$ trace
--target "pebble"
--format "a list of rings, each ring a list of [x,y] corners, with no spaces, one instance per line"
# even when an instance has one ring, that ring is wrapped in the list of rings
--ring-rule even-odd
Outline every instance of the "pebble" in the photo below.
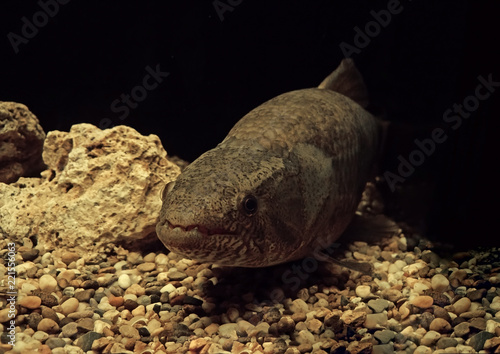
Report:
[[[297,342],[301,344],[308,343],[312,344],[315,341],[314,336],[312,333],[305,329],[304,330],[300,330],[297,336],[296,337]]]
[[[120,296],[112,296],[110,297],[109,298],[109,303],[111,306],[118,307],[122,306],[124,303],[124,298]]]
[[[62,327],[62,336],[67,338],[71,338],[77,334],[78,332],[77,323],[75,322],[70,322]]]
[[[483,310],[476,310],[474,311],[468,311],[460,314],[460,317],[467,319],[471,319],[477,317],[484,317],[486,314],[487,313]]]
[[[95,290],[93,289],[86,289],[84,290],[75,292],[74,297],[80,302],[89,302],[90,299],[94,296],[95,292]]]
[[[66,269],[68,270],[63,270],[62,272],[58,274],[57,278],[59,278],[66,279],[68,282],[73,280],[76,278],[76,274],[75,274],[74,270],[72,270]]]
[[[435,331],[441,333],[447,333],[451,332],[452,328],[450,324],[445,320],[441,318],[436,318],[430,323],[429,328],[431,331]]]
[[[372,246],[365,242],[350,244],[347,256],[373,263],[376,276],[361,275],[344,270],[332,275],[324,272],[312,275],[293,291],[277,284],[267,289],[261,281],[265,273],[198,263],[173,254],[132,252],[118,247],[107,256],[97,253],[63,264],[58,256],[67,251],[44,251],[34,260],[41,263],[25,269],[26,278],[20,277],[17,324],[23,353],[34,348],[40,352],[59,354],[70,352],[144,353],[185,352],[202,354],[229,353],[293,354],[302,353],[409,353],[492,352],[500,347],[500,292],[494,278],[500,269],[492,270],[495,266],[472,253],[466,260],[468,269],[459,269],[460,265],[427,250],[425,244],[396,236],[385,245]],[[6,309],[2,309],[0,330],[5,331],[8,319]],[[289,265],[280,265],[275,275],[283,274]],[[251,287],[241,283],[239,279],[246,279]],[[401,251],[407,247],[415,252]],[[0,353],[6,345],[0,343]],[[266,289],[254,292],[253,288]],[[40,290],[42,286],[51,292]]]
[[[476,289],[478,290],[474,290],[467,293],[467,298],[469,298],[472,302],[476,301],[480,301],[485,295],[487,291],[486,289]]]
[[[37,330],[45,332],[49,334],[56,334],[59,330],[59,325],[53,320],[48,318],[44,318],[38,323]]]
[[[429,354],[433,352],[432,349],[426,346],[422,345],[419,345],[413,352],[413,354]]]
[[[357,286],[355,290],[356,295],[362,298],[365,298],[371,295],[371,287],[366,285],[359,285],[361,286]]]
[[[88,318],[93,317],[94,313],[94,311],[92,310],[86,310],[82,311],[79,311],[71,313],[68,314],[67,317],[68,318],[75,320],[77,320],[83,318]]]
[[[208,336],[212,336],[213,334],[217,333],[219,329],[219,325],[216,323],[212,323],[205,328],[205,332],[206,332]]]
[[[449,315],[448,311],[441,307],[435,306],[433,308],[433,313],[436,318],[441,318],[445,320],[450,323],[451,323],[452,320],[450,315]]]
[[[180,271],[174,271],[170,272],[169,270],[168,275],[169,279],[173,281],[179,281],[185,279],[187,276],[188,275]]]
[[[119,332],[125,337],[132,338],[138,340],[140,339],[140,335],[137,329],[137,328],[134,327],[130,325],[121,325],[119,328]]]
[[[466,335],[470,332],[470,325],[466,321],[455,326],[453,330],[456,337],[462,337]]]
[[[142,272],[148,272],[152,271],[156,268],[156,264],[152,262],[144,262],[146,263],[142,263],[137,266],[136,269]]]
[[[79,301],[75,298],[70,298],[64,302],[60,305],[61,307],[61,312],[65,315],[67,315],[74,312],[78,309],[79,303]]]
[[[90,318],[82,318],[78,320],[77,321],[77,328],[79,332],[85,333],[93,330],[94,328],[94,320]]]
[[[419,324],[424,328],[427,330],[429,330],[431,323],[434,321],[435,317],[434,315],[429,312],[424,312],[418,319]]]
[[[486,319],[485,319],[481,317],[476,317],[478,318],[473,318],[468,321],[469,324],[471,328],[477,329],[478,331],[482,331],[486,330]]]
[[[495,336],[493,334],[485,331],[481,331],[470,338],[466,344],[470,345],[474,350],[478,352],[483,349],[485,341]]]
[[[323,326],[323,323],[317,319],[311,319],[311,320],[307,322],[307,327],[309,331],[313,333],[318,334],[320,333]]]
[[[500,327],[500,321],[491,320],[491,319],[486,321],[486,331],[490,332],[491,333],[496,333],[500,336]]]
[[[442,335],[438,332],[434,330],[431,330],[426,333],[425,334],[420,341],[421,344],[426,346],[429,347],[435,344],[441,336]]]
[[[483,349],[487,350],[500,347],[500,337],[497,336],[486,340],[484,344]],[[497,351],[498,353],[498,348]]]
[[[442,337],[437,341],[436,345],[438,349],[453,348],[457,346],[458,342],[455,338],[446,337]]]
[[[62,254],[61,259],[66,265],[68,265],[73,262],[76,261],[81,258],[81,256],[74,252],[71,252],[67,251]]]
[[[460,299],[453,304],[454,312],[455,314],[459,315],[469,310],[469,309],[471,305],[471,301],[469,298],[465,297],[464,297]]]
[[[282,316],[278,322],[277,327],[279,332],[282,333],[289,333],[293,331],[295,327],[295,321],[289,316]]]
[[[125,290],[129,288],[131,285],[131,280],[129,276],[130,275],[123,273],[125,274],[121,274],[118,278],[118,286]]]
[[[223,324],[219,326],[219,333],[221,337],[228,338],[233,340],[237,340],[238,336],[237,337],[238,324],[234,323],[226,323],[228,324]]]
[[[364,323],[364,326],[369,329],[376,329],[385,327],[387,325],[387,321],[388,319],[387,314],[383,313],[379,313],[375,314],[368,314],[366,315],[366,319]]]
[[[92,345],[95,340],[101,338],[102,334],[95,332],[91,331],[83,335],[78,339],[77,344],[81,349],[82,351],[86,352],[91,350],[92,349]]]
[[[440,274],[437,274],[432,277],[431,282],[432,289],[438,292],[443,292],[447,289],[449,285],[449,281],[444,275]]]
[[[310,309],[309,308],[306,302],[301,299],[296,299],[292,301],[292,302],[290,309],[293,313],[306,312]]]
[[[38,327],[39,322],[43,319],[43,316],[36,312],[33,312],[27,316],[27,322],[30,327],[30,328],[37,329]],[[9,319],[8,317],[7,320]]]
[[[395,338],[396,333],[390,330],[384,329],[386,330],[380,330],[375,332],[374,335],[375,339],[376,339],[382,344],[386,344],[388,343]]]
[[[61,347],[61,348],[65,346],[66,345],[66,341],[64,340],[65,339],[52,337],[52,338],[47,339],[45,343],[51,349],[57,348]]]
[[[373,345],[372,350],[372,354],[390,354],[394,353],[394,345],[390,344],[381,344],[377,345]]]
[[[189,345],[189,351],[195,351],[197,352],[203,349],[207,343],[207,340],[203,338],[198,338],[196,339],[191,341]]]
[[[410,301],[410,304],[418,307],[423,309],[428,308],[432,306],[434,301],[432,297],[425,295],[421,295],[414,298]]]
[[[310,353],[313,349],[313,347],[311,343],[308,342],[300,344],[297,348],[300,353]]]
[[[48,274],[45,274],[40,277],[39,282],[39,286],[42,291],[50,293],[54,291],[56,289],[57,285],[57,280],[52,276]]]
[[[32,249],[21,253],[21,258],[22,256],[23,261],[33,261],[37,258],[39,254],[39,250],[37,249]]]
[[[367,304],[375,313],[380,313],[387,309],[389,307],[389,303],[387,300],[383,299],[375,299],[373,300],[369,300]]]
[[[41,314],[43,317],[44,318],[48,318],[52,319],[56,322],[58,322],[60,321],[59,317],[56,312],[52,308],[44,306],[43,306],[41,310]]]
[[[31,310],[39,308],[41,305],[41,298],[37,296],[25,296],[19,300],[19,305],[20,305]]]

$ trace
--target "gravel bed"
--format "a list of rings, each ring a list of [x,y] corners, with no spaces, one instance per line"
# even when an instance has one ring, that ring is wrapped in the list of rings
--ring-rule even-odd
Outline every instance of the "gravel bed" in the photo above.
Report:
[[[15,347],[9,345],[9,305],[7,301],[7,240],[0,241],[0,291],[3,295],[0,310],[0,353],[182,353],[378,353],[500,353],[500,250],[495,248],[440,256],[428,248],[433,244],[421,240],[418,235],[400,234],[373,244],[361,241],[346,243],[337,253],[340,258],[368,262],[373,265],[372,275],[366,275],[311,258],[265,269],[226,268],[185,259],[158,246],[156,252],[136,252],[117,247],[82,256],[68,250],[45,250],[42,245],[33,246],[29,240],[16,248],[17,273],[16,280],[17,293],[15,324]]]

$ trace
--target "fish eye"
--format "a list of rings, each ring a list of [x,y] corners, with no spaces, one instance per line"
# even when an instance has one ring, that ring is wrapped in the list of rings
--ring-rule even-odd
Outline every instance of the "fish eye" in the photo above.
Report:
[[[257,212],[258,206],[257,198],[252,195],[248,195],[243,199],[242,203],[243,209],[245,213],[249,216],[253,215]]]

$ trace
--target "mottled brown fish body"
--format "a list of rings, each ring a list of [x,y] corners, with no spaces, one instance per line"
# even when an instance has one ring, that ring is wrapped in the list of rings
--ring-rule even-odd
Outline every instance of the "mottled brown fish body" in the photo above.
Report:
[[[166,188],[157,234],[168,249],[195,260],[233,266],[260,267],[286,262],[308,256],[318,247],[335,241],[351,221],[372,168],[377,154],[379,132],[376,120],[362,106],[341,93],[343,89],[354,98],[360,93],[356,86],[363,84],[351,61],[344,61],[341,66],[324,81],[320,87],[289,92],[276,97],[255,108],[240,120],[218,146],[204,154],[187,167],[174,183]]]

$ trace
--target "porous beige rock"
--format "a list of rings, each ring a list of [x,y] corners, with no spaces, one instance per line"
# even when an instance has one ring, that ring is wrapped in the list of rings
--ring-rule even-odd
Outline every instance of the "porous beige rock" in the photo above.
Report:
[[[48,248],[72,248],[79,253],[111,243],[135,243],[148,237],[155,238],[155,227],[161,206],[160,192],[166,183],[176,178],[181,170],[168,160],[159,138],[155,135],[143,136],[131,127],[117,126],[111,129],[102,130],[90,124],[73,125],[69,132],[53,131],[48,133],[43,148],[43,158],[48,167],[39,178],[21,178],[16,182],[8,185],[0,183],[0,238],[7,237],[13,242],[19,242],[27,237],[35,237]]]
[[[44,169],[44,164],[42,158],[42,148],[45,134],[37,118],[25,105],[14,102],[4,102],[0,101],[0,182],[5,183],[15,182],[19,177],[36,175]]]

